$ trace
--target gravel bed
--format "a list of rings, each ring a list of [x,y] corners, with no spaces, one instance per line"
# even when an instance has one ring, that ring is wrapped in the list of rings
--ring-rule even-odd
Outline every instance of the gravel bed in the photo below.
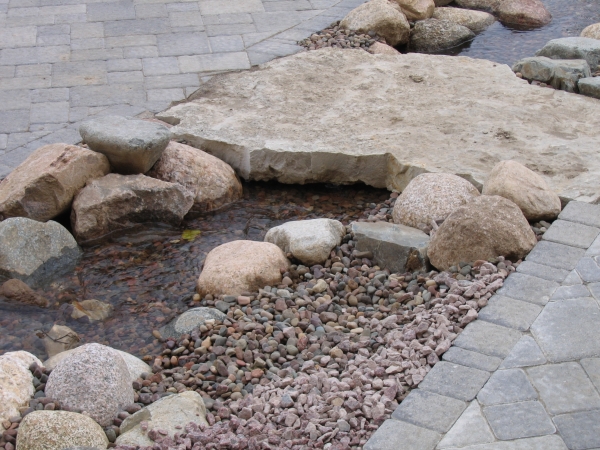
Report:
[[[357,32],[343,29],[339,27],[340,20],[332,23],[329,27],[321,31],[314,33],[308,38],[298,41],[298,45],[304,47],[308,50],[315,50],[326,47],[341,48],[361,48],[368,51],[369,47],[376,42],[386,43],[385,39],[372,32],[366,34],[362,34]]]

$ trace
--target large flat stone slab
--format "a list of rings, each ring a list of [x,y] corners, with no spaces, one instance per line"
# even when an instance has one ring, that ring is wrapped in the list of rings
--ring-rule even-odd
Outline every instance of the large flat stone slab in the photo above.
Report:
[[[371,55],[364,51],[324,49],[299,54],[270,62],[258,70],[214,77],[196,94],[194,101],[175,106],[160,114],[160,118],[176,126],[171,129],[175,137],[203,149],[228,162],[244,179],[261,180],[274,179],[286,183],[332,182],[343,183],[363,182],[373,186],[402,190],[412,178],[423,172],[449,172],[463,176],[480,187],[494,165],[501,160],[513,159],[540,173],[563,199],[600,200],[600,161],[596,156],[600,125],[600,104],[594,99],[537,87],[517,78],[508,66],[471,58],[416,54],[399,55]]]

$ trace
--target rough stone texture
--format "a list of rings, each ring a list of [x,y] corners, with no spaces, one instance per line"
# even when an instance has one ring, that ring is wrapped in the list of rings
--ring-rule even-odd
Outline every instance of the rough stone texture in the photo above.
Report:
[[[556,430],[550,418],[541,403],[536,401],[522,402],[491,406],[484,408],[484,413],[495,435],[502,440],[508,440],[546,435],[553,434]]]
[[[61,404],[73,408],[78,408],[88,413],[100,426],[108,426],[123,407],[132,404],[134,399],[130,373],[124,359],[111,348],[98,344],[86,344],[73,350],[71,354],[56,365],[47,382],[45,390],[47,396],[59,400]]]
[[[536,52],[536,56],[545,56],[554,59],[585,59],[589,65],[594,71],[600,62],[600,40],[581,37],[568,37],[550,40],[542,49]]]
[[[460,8],[448,7],[437,7],[433,14],[433,18],[440,20],[445,20],[456,23],[468,28],[475,33],[479,33],[483,31],[495,22],[495,19],[493,15],[482,11],[477,11]]]
[[[9,299],[20,303],[34,305],[42,307],[47,307],[49,303],[46,298],[38,294],[25,283],[18,279],[10,279],[0,286],[0,295],[1,295]]]
[[[332,249],[341,244],[342,239],[345,234],[345,228],[343,224],[336,220],[321,218],[323,219],[317,219],[298,221],[291,221],[270,229],[265,236],[264,241],[277,245],[285,254],[290,253],[303,264],[307,266],[322,264],[326,261],[329,256]]]
[[[81,255],[81,250],[73,237],[66,228],[54,221],[44,223],[26,218],[10,218],[0,222],[0,277],[20,279],[32,287],[40,287],[73,270],[78,262]]]
[[[42,339],[43,344],[49,359],[45,364],[50,370],[55,366],[50,367],[46,365],[56,355],[67,351],[76,347],[80,339],[76,332],[69,327],[56,324],[55,323]]]
[[[477,400],[473,400],[451,429],[443,438],[437,446],[438,449],[453,448],[461,448],[470,445],[482,444],[494,442],[495,439],[489,426],[481,411],[481,408]]]
[[[548,24],[552,21],[552,16],[546,8],[541,0],[501,0],[495,4],[494,12],[500,21],[505,24],[518,25],[528,27],[541,27]]]
[[[242,194],[242,186],[231,166],[203,151],[186,145],[171,141],[164,151],[161,157],[146,175],[167,182],[178,183],[188,190],[195,200],[190,212],[204,212],[211,211],[241,198]]]
[[[90,322],[105,320],[112,315],[113,309],[111,304],[99,301],[94,299],[86,300],[78,302],[77,301],[71,302],[74,308],[71,314],[71,318],[76,319],[87,317]]]
[[[578,90],[580,94],[598,99],[600,99],[600,77],[594,77],[590,78],[583,78],[578,81]]]
[[[285,271],[289,265],[289,262],[280,248],[273,244],[266,242],[259,242],[240,240],[220,245],[207,254],[197,285],[197,291],[202,296],[209,294],[216,295],[224,294],[235,295],[240,295],[247,292],[253,292],[267,285],[271,286],[280,284],[282,277],[282,270]]]
[[[88,184],[75,198],[71,215],[72,228],[78,241],[84,242],[99,238],[114,231],[127,229],[146,222],[159,222],[178,226],[193,204],[193,198],[188,191],[178,184],[166,182],[142,175],[127,175],[110,174]]]
[[[527,221],[517,206],[507,199],[497,196],[490,196],[484,195],[473,199],[468,203],[459,207],[449,216],[439,228],[432,239],[428,249],[428,255],[433,266],[441,270],[445,270],[462,262],[473,262],[477,260],[495,260],[500,256],[504,256],[510,260],[515,261],[521,259],[531,251],[537,242],[536,238]]]
[[[159,123],[117,116],[103,116],[98,118],[93,118],[81,124],[79,130],[84,142],[93,150],[105,154],[114,170],[122,174],[131,174],[146,173],[157,161],[168,144],[170,139],[169,129]]]
[[[171,437],[178,432],[190,422],[207,425],[206,416],[206,409],[201,396],[196,391],[187,391],[176,395],[165,397],[130,416],[124,420],[120,428],[121,433],[116,442],[123,445],[131,445],[150,446],[154,444],[141,429],[140,422],[147,421],[148,430],[159,429],[167,432]]]
[[[23,351],[11,352],[0,355],[0,432],[5,430],[3,422],[13,417],[21,415],[18,408],[27,404],[31,396],[35,393],[35,389],[32,383],[33,377],[28,368],[34,362],[41,366],[42,364],[40,360],[30,353]]]
[[[506,198],[516,204],[521,210],[526,219],[530,221],[548,220],[555,219],[561,211],[561,204],[560,199],[556,193],[552,191],[546,182],[542,177],[516,161],[508,160],[498,163],[492,170],[483,187],[482,194],[487,195],[496,195]]]
[[[20,424],[17,440],[17,447],[21,450],[61,450],[71,447],[94,447],[101,450],[106,449],[109,442],[102,428],[88,416],[66,411],[34,411],[26,416]]]
[[[442,433],[446,433],[466,408],[466,403],[456,399],[420,389],[415,389],[405,398],[392,414],[392,418]]]
[[[226,161],[245,179],[262,180],[274,179],[286,183],[328,182],[341,184],[358,182],[402,191],[411,179],[424,171],[461,174],[480,187],[495,164],[501,160],[514,159],[535,171],[545,173],[550,186],[564,199],[579,199],[590,202],[600,198],[600,162],[597,158],[597,131],[600,127],[600,104],[592,99],[539,88],[517,78],[508,66],[471,58],[409,54],[398,56],[374,55],[358,50],[322,49],[270,62],[258,70],[212,78],[195,96],[196,100],[178,105],[158,115],[166,122],[179,124],[171,129],[173,135]],[[548,121],[539,109],[554,111],[561,121]],[[348,104],[355,113],[351,128],[347,126]],[[328,73],[337,72],[337,77],[315,77],[314,73]],[[552,158],[542,155],[552,151]]]
[[[384,222],[352,222],[352,228],[357,251],[369,251],[373,254],[374,260],[380,267],[384,267],[393,272],[400,273],[411,272],[428,268],[427,248],[430,240],[429,236],[420,230],[401,225]]]
[[[383,54],[395,56],[400,56],[401,54],[399,51],[392,47],[388,45],[384,44],[380,42],[376,42],[369,47],[369,51],[373,54]]]
[[[411,32],[409,47],[411,51],[423,53],[434,53],[456,47],[469,41],[474,39],[475,35],[470,29],[453,21],[432,18],[422,21],[418,21]]]
[[[442,222],[459,207],[480,195],[476,187],[464,179],[455,175],[447,174],[424,173],[415,177],[406,187],[396,200],[392,214],[394,222],[414,228],[418,228],[431,225],[431,221]]]
[[[408,42],[410,31],[410,25],[406,17],[396,2],[388,0],[372,0],[362,4],[348,13],[348,15],[341,21],[340,26],[346,29],[358,31],[364,33],[372,31],[385,38],[387,43],[394,46]]]
[[[578,92],[578,81],[586,77],[591,77],[591,72],[588,64],[584,59],[576,60],[567,60],[553,59],[542,56],[525,58],[516,62],[513,66],[513,71],[521,73],[526,80],[535,80],[549,84],[555,88],[571,92]]]
[[[4,219],[10,217],[24,217],[43,222],[52,219],[68,210],[71,205],[74,196],[89,180],[101,177],[109,173],[110,167],[108,161],[105,156],[81,147],[65,144],[51,144],[40,148],[33,153],[7,177],[0,182],[0,217]]]
[[[208,320],[213,320],[223,321],[227,316],[216,308],[200,307],[196,307],[188,310],[176,318],[160,330],[161,335],[165,338],[171,337],[178,338],[182,335],[190,333]]]
[[[596,23],[590,25],[583,29],[580,35],[580,37],[590,38],[595,39],[600,39],[600,23]]]
[[[435,4],[433,0],[394,0],[401,8],[408,20],[413,21],[418,21],[427,19],[432,17],[435,8]]]
[[[495,9],[498,0],[455,0],[455,3],[462,8],[468,9],[479,10],[488,12],[492,13]]]

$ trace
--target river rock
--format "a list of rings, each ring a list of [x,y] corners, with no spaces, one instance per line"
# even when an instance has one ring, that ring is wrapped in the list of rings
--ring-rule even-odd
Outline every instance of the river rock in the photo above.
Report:
[[[499,0],[455,0],[455,2],[459,7],[467,9],[484,11],[487,12],[492,13],[495,11],[497,4]]]
[[[186,391],[179,394],[168,396],[157,401],[128,417],[122,423],[120,429],[120,435],[117,439],[116,444],[123,445],[151,446],[155,443],[150,440],[147,433],[141,429],[141,421],[147,422],[147,430],[161,430],[171,437],[176,433],[181,433],[181,431],[188,423],[192,422],[198,425],[208,425],[206,418],[206,409],[202,398],[196,391]]]
[[[18,351],[14,352],[8,352],[0,356],[0,432],[5,430],[3,423],[12,417],[20,416],[19,407],[27,405],[31,397],[35,393],[35,389],[32,383],[33,377],[28,368],[34,362],[41,366],[42,364],[40,360],[30,353],[23,351]]]
[[[53,369],[54,365],[51,367],[47,365],[50,362],[54,356],[60,354],[76,347],[80,340],[78,334],[69,327],[56,324],[54,324],[48,333],[45,333],[42,341],[49,359],[44,364],[46,368]]]
[[[440,20],[446,20],[463,26],[475,33],[479,33],[483,31],[495,22],[495,19],[493,15],[482,11],[477,11],[460,8],[448,7],[439,7],[434,10],[433,18]]]
[[[194,101],[177,105],[158,115],[161,119],[177,125],[170,129],[176,138],[199,143],[210,153],[229,163],[242,178],[249,180],[275,180],[288,184],[323,183],[347,184],[361,182],[376,187],[402,191],[413,177],[424,172],[458,173],[481,187],[494,165],[504,159],[514,159],[546,177],[563,200],[577,199],[588,202],[600,201],[600,159],[596,158],[600,125],[600,103],[585,97],[530,85],[524,80],[517,78],[508,66],[478,59],[409,53],[398,56],[373,55],[361,50],[320,49],[274,60],[257,69],[212,78]],[[551,121],[539,111],[550,111],[565,120]],[[351,128],[347,126],[348,105],[352,105],[353,117]],[[335,77],[314,75],[335,72]],[[281,132],[282,123],[286,123],[286,133]]]
[[[431,241],[428,250],[428,256],[432,265],[440,270],[445,270],[462,262],[473,262],[477,260],[495,261],[499,256],[503,256],[512,261],[517,261],[527,255],[537,242],[535,235],[518,206],[511,201],[499,196],[482,195],[459,207],[446,219],[436,232]]]
[[[303,264],[307,266],[322,264],[327,260],[332,249],[341,244],[342,239],[345,234],[345,228],[343,224],[337,220],[327,219],[317,219],[288,222],[276,227],[270,229],[264,238],[265,242],[273,243],[283,250],[284,253],[290,253]]]
[[[0,294],[9,299],[21,303],[43,307],[47,307],[49,303],[46,298],[38,294],[25,283],[18,279],[11,279],[3,283],[0,289]]]
[[[433,0],[395,0],[402,10],[408,20],[413,21],[425,20],[432,17],[435,8],[435,4]]]
[[[0,278],[8,279],[15,278],[23,281],[33,288],[42,287],[56,278],[72,271],[77,264],[81,255],[81,250],[73,237],[66,228],[54,221],[44,223],[22,217],[14,217],[0,222],[0,271]]]
[[[79,131],[83,140],[92,150],[106,155],[111,165],[116,172],[123,174],[135,174],[148,172],[161,156],[168,144],[171,136],[168,127],[155,122],[118,116],[101,116],[83,122],[79,127]]]
[[[369,48],[369,52],[373,54],[382,54],[398,56],[401,54],[399,51],[392,47],[388,45],[384,44],[380,42],[374,42]]]
[[[519,25],[526,27],[540,27],[549,24],[552,20],[552,16],[546,8],[541,0],[502,0],[497,2],[494,13],[503,24]]]
[[[88,416],[68,411],[48,411],[44,410],[31,412],[21,421],[17,437],[17,449],[22,450],[61,450],[71,447],[92,447],[102,450],[107,448],[109,442],[102,428]]]
[[[166,182],[142,175],[127,175],[110,174],[88,184],[75,198],[71,215],[72,228],[79,242],[84,242],[99,238],[114,231],[128,229],[143,223],[156,222],[178,226],[184,217],[190,209],[194,201],[190,193],[179,184]]]
[[[105,320],[112,315],[113,309],[112,305],[95,299],[88,299],[90,300],[76,301],[72,302],[73,310],[71,314],[71,318],[76,319],[87,317],[90,322]]]
[[[594,72],[600,63],[600,40],[584,37],[568,37],[550,40],[543,48],[536,52],[536,56],[543,56],[555,59],[585,59]]]
[[[592,77],[590,78],[583,78],[578,81],[578,90],[580,94],[591,97],[595,98],[600,99],[600,77]]]
[[[434,19],[426,19],[428,20],[418,21],[415,25],[411,33],[409,46],[410,50],[417,52],[432,53],[443,51],[460,45],[473,39],[476,35],[468,28],[451,21]]]
[[[590,25],[583,29],[580,35],[582,37],[596,39],[600,39],[600,23],[597,23]]]
[[[584,59],[576,60],[559,60],[541,56],[535,57],[525,58],[516,62],[513,66],[513,71],[521,73],[523,77],[528,80],[534,80],[546,83],[552,85],[555,89],[559,89],[571,92],[578,92],[578,82],[581,78],[590,77],[591,73],[588,63]]]
[[[445,220],[455,209],[481,194],[474,185],[462,178],[452,174],[444,174],[424,173],[413,179],[396,200],[392,214],[394,222],[414,228],[421,228],[429,226],[432,220],[438,222]]]
[[[129,370],[123,358],[112,348],[98,344],[86,344],[73,350],[70,355],[59,362],[51,373],[46,384],[45,393],[50,397],[59,400],[61,404],[73,409],[77,408],[87,412],[100,426],[107,426],[111,424],[113,419],[122,408],[133,403],[134,397]]]
[[[386,39],[386,42],[393,46],[408,42],[410,31],[410,25],[400,7],[394,1],[386,0],[370,0],[349,12],[347,16],[340,22],[340,27],[346,29],[366,33],[373,31]]]
[[[216,295],[226,294],[233,295],[241,295],[248,292],[253,292],[267,285],[272,286],[281,284],[282,272],[286,272],[289,262],[280,248],[270,242],[259,242],[243,240],[238,240],[221,245],[210,251],[205,259],[204,266],[198,280],[197,291],[202,296],[209,294]]]
[[[89,180],[101,177],[109,173],[110,167],[108,161],[105,156],[93,151],[78,146],[58,143],[44,146],[36,150],[4,179],[0,183],[0,218],[5,219],[11,217],[24,217],[43,222],[52,219],[65,212],[70,208],[74,196]]]
[[[498,163],[491,172],[481,192],[485,195],[496,195],[506,198],[516,204],[521,210],[526,219],[532,222],[555,219],[561,211],[561,202],[559,197],[548,185],[542,177],[516,161],[509,160]]]
[[[190,334],[190,333],[208,320],[223,322],[228,316],[217,309],[205,307],[196,307],[188,310],[176,318],[160,330],[161,335],[165,338],[173,337],[178,339],[180,337],[184,334]]]
[[[195,200],[190,212],[204,212],[211,211],[241,198],[242,194],[242,186],[231,166],[217,158],[199,149],[172,141],[164,151],[161,157],[146,175],[163,181],[181,184]]]

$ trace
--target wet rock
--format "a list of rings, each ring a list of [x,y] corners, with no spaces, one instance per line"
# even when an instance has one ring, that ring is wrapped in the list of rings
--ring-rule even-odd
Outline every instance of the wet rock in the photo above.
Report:
[[[100,449],[106,449],[108,445],[108,440],[102,428],[88,416],[66,411],[34,411],[27,415],[20,424],[17,440],[17,447],[21,450],[61,450],[71,447],[92,447]]]
[[[77,319],[87,317],[90,322],[105,320],[112,315],[113,309],[111,304],[92,299],[78,302],[76,301],[71,304],[75,307],[74,308],[70,318]]]
[[[577,92],[578,82],[581,78],[590,77],[591,75],[590,67],[585,60],[558,60],[540,56],[536,57],[525,58],[517,62],[513,66],[513,71],[521,73],[524,79],[540,81],[552,85],[555,89],[559,89],[571,92]]]
[[[536,52],[536,56],[544,56],[553,59],[565,60],[574,59],[585,59],[591,68],[596,68],[600,62],[600,41],[596,39],[581,37],[569,37],[550,40],[542,49]]]
[[[369,48],[369,52],[373,54],[382,54],[396,56],[402,55],[399,51],[392,47],[388,45],[378,42],[373,43]]]
[[[289,262],[280,248],[273,244],[266,242],[259,242],[240,240],[220,245],[207,254],[197,285],[197,291],[202,297],[208,294],[215,295],[227,294],[232,295],[241,295],[246,292],[253,292],[265,286],[277,285],[281,283],[282,275],[288,268]]]
[[[408,42],[410,30],[410,25],[401,9],[396,2],[387,0],[370,0],[349,12],[347,16],[340,22],[340,27],[344,29],[367,33],[372,31],[385,38],[388,43],[393,46]]]
[[[77,408],[87,412],[100,426],[108,426],[119,411],[134,400],[128,367],[122,357],[114,349],[98,344],[86,344],[73,350],[70,355],[58,363],[48,378],[45,391],[49,397],[59,400],[61,404],[70,408]]]
[[[0,223],[0,252],[2,256],[0,263],[0,277],[20,279],[32,287],[41,287],[74,269],[81,255],[81,251],[72,235],[61,225],[53,221],[44,223],[26,218],[17,217],[6,219]]]
[[[290,253],[303,264],[309,266],[317,264],[322,264],[327,260],[332,249],[340,244],[345,234],[345,228],[340,221],[329,219],[311,219],[313,220],[294,221],[285,223],[281,225],[270,229],[267,233],[264,240],[278,246],[285,254]]]
[[[176,318],[160,330],[161,335],[166,338],[171,337],[178,338],[184,334],[189,334],[207,321],[224,321],[227,316],[216,308],[198,307],[188,310]]]
[[[0,288],[0,294],[9,299],[21,303],[43,307],[47,307],[49,303],[47,299],[38,294],[22,281],[18,279],[10,279],[3,284]]]
[[[494,13],[503,24],[518,25],[528,27],[541,27],[548,24],[552,21],[552,16],[546,8],[541,0],[503,0],[497,2],[494,9]]]
[[[508,199],[515,203],[521,210],[526,219],[532,222],[555,219],[561,211],[561,201],[557,194],[552,190],[541,176],[515,161],[509,160],[498,163],[493,169],[485,183],[482,191],[484,195],[497,195]]]
[[[76,332],[66,326],[54,324],[48,333],[45,333],[43,339],[43,344],[49,359],[44,365],[49,369],[53,369],[55,365],[46,365],[54,356],[66,351],[74,348],[80,340]]]
[[[35,151],[0,183],[0,218],[5,219],[11,217],[24,217],[43,222],[54,218],[68,210],[76,193],[85,186],[87,181],[104,176],[111,170],[108,161],[103,155],[78,146],[58,143],[44,146]]]
[[[600,39],[600,23],[596,23],[591,25],[590,25],[583,29],[580,35],[580,37],[590,38],[595,39]]]
[[[197,392],[189,391],[163,398],[125,419],[120,428],[120,434],[116,442],[120,445],[134,445],[153,446],[153,442],[142,428],[141,422],[145,422],[144,426],[148,431],[159,430],[161,435],[171,437],[176,433],[181,433],[182,428],[190,423],[207,425],[206,416],[206,409],[202,398]]]
[[[457,208],[444,222],[437,231],[431,241],[428,250],[428,255],[432,265],[440,270],[444,270],[463,262],[470,262],[480,260],[496,260],[500,255],[512,260],[522,259],[534,247],[537,242],[535,235],[519,208],[513,202],[502,197],[496,196],[483,195],[472,200],[464,205]]]
[[[171,141],[164,151],[161,157],[146,175],[163,181],[180,184],[190,193],[194,200],[191,212],[202,212],[211,211],[241,198],[242,194],[242,186],[231,166],[217,158],[201,150],[186,145]]]
[[[485,12],[451,7],[439,7],[441,8],[436,8],[433,14],[433,18],[440,20],[446,20],[463,26],[475,33],[479,33],[483,31],[493,24],[496,20],[493,15]]]
[[[593,77],[591,78],[584,78],[579,80],[578,85],[578,89],[580,94],[591,97],[600,99],[600,77]]]
[[[160,157],[170,141],[170,133],[168,128],[158,123],[118,116],[103,116],[88,120],[81,124],[79,130],[84,142],[93,150],[105,155],[116,172],[123,174],[130,174],[147,173]]]
[[[452,174],[434,173],[424,173],[414,178],[403,191],[396,201],[393,211],[393,219],[395,223],[402,224],[414,228],[422,228],[430,225],[432,221],[440,222],[444,220],[457,208],[480,195],[478,190],[469,182],[462,178]]]
[[[432,17],[435,6],[434,0],[395,0],[396,2],[401,8],[405,15],[407,19],[411,21],[415,21],[424,20]]]
[[[473,39],[476,35],[468,28],[451,21],[434,19],[433,18],[417,22],[411,33],[409,46],[410,50],[417,52],[430,53],[438,52],[458,46]]]
[[[88,184],[76,197],[73,206],[71,221],[75,236],[81,243],[99,238],[111,232],[130,228],[143,223],[156,222],[178,226],[193,204],[193,198],[181,185],[162,181],[142,175],[127,175],[110,174]]]

